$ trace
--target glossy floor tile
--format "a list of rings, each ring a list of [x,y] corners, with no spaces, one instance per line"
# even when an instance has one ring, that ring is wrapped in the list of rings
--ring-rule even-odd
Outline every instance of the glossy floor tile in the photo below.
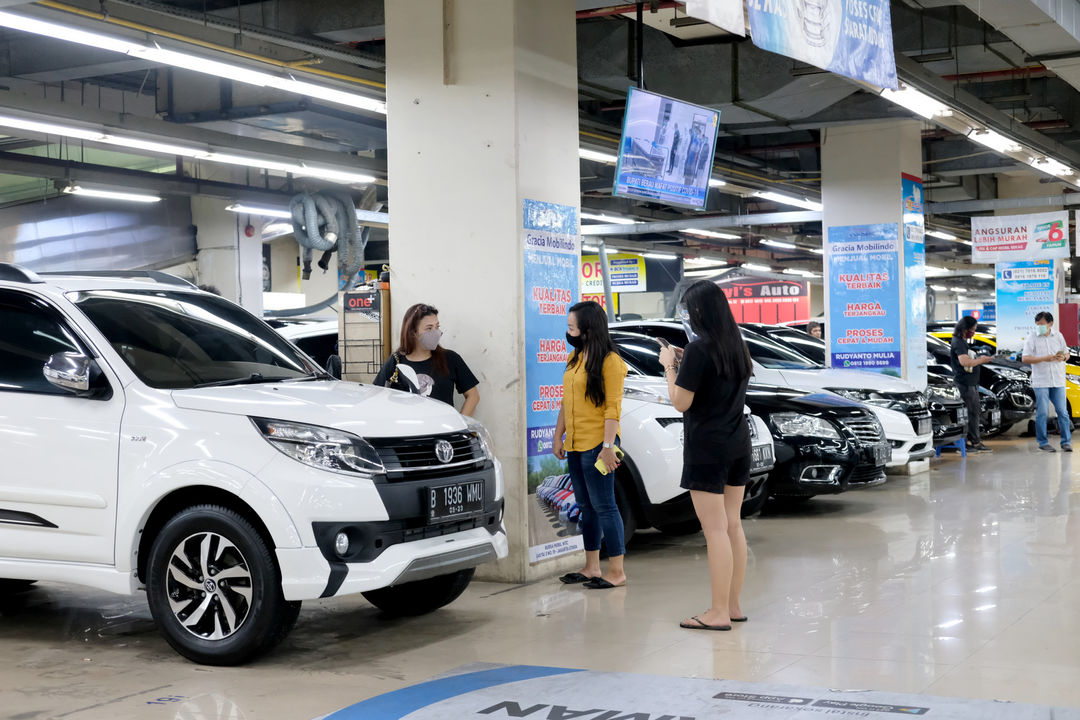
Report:
[[[1074,481],[1073,455],[1037,453],[1031,440],[1014,437],[993,442],[995,454],[936,460],[928,474],[892,478],[883,486],[776,510],[745,523],[752,555],[743,606],[751,621],[726,633],[693,632],[678,628],[678,620],[706,608],[708,588],[703,536],[669,537],[648,531],[635,538],[628,555],[629,588],[593,593],[552,580],[519,587],[477,583],[452,607],[420,619],[386,620],[359,597],[306,603],[296,629],[277,652],[250,667],[225,669],[194,666],[175,655],[153,628],[145,602],[62,585],[44,584],[22,595],[0,599],[0,718],[93,718],[185,720],[308,719],[471,663],[516,663],[849,689],[859,688],[1080,707],[1080,482]]]

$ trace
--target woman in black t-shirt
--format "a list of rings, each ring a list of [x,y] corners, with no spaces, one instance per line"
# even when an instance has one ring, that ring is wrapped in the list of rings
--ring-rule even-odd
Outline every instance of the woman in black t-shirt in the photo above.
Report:
[[[681,353],[681,366],[677,369],[680,352],[667,346],[660,355],[673,407],[684,414],[684,451],[682,487],[688,489],[706,538],[713,604],[707,611],[679,623],[686,629],[731,630],[731,622],[745,622],[739,601],[747,564],[747,550],[740,512],[751,464],[751,442],[743,413],[746,390],[752,371],[751,357],[722,290],[710,281],[698,281],[685,292],[681,312],[690,342]]]
[[[383,387],[393,375],[398,364],[410,366],[416,373],[419,380],[419,391],[421,395],[439,400],[453,406],[455,389],[464,396],[463,415],[472,416],[479,402],[478,380],[459,354],[440,346],[442,334],[436,307],[418,303],[407,310],[403,319],[400,337],[400,346],[384,365],[373,383]]]

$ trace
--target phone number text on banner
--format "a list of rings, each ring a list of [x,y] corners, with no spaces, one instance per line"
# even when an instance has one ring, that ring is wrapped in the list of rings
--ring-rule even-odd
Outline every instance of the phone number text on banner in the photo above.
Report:
[[[872,370],[898,376],[901,368],[901,352],[899,248],[899,227],[896,223],[863,226],[830,227],[828,231],[828,262],[830,302],[829,328],[831,367]]]

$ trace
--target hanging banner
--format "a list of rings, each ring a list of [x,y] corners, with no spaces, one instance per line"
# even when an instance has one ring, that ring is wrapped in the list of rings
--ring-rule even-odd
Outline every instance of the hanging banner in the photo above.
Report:
[[[567,357],[565,338],[567,313],[579,295],[579,226],[576,208],[526,199],[523,204],[523,219],[526,369],[525,376],[527,395],[526,419],[530,562],[535,563],[583,549],[583,541],[568,513],[565,519],[566,527],[560,527],[559,509],[546,499],[547,493],[538,494],[538,488],[547,490],[566,481],[566,464],[551,454],[555,426],[561,403],[563,375]]]
[[[746,32],[744,8],[744,0],[686,0],[686,15],[703,20],[728,32],[741,36],[745,36]]]
[[[972,262],[985,264],[1051,258],[1068,258],[1070,254],[1070,236],[1068,211],[1041,214],[976,217],[972,217]]]
[[[758,47],[855,79],[894,90],[898,87],[894,53],[889,0],[747,0],[752,40]]]
[[[748,323],[782,324],[808,321],[811,317],[810,284],[804,280],[780,280],[737,275],[738,270],[718,278],[715,282],[724,292],[737,323]]]
[[[999,353],[1020,352],[1028,335],[1034,332],[1035,316],[1042,311],[1057,313],[1055,285],[1055,260],[1046,259],[1007,263],[1001,263],[996,266],[996,297],[997,349]]]
[[[926,261],[924,236],[925,222],[923,203],[923,185],[921,179],[904,173],[902,180],[904,244],[904,295],[906,342],[906,360],[905,379],[921,390],[927,387],[927,366],[925,340],[927,328],[926,285]]]
[[[611,254],[607,256],[609,265],[611,289],[613,293],[636,292],[645,292],[647,286],[646,269],[644,257],[634,254]],[[582,294],[604,294],[600,257],[596,255],[583,255],[581,261],[581,285],[580,290]]]
[[[829,316],[827,326],[831,367],[872,370],[899,377],[902,369],[901,344],[901,300],[899,270],[899,226],[894,223],[862,226],[829,227],[826,249],[826,265],[829,275]]]

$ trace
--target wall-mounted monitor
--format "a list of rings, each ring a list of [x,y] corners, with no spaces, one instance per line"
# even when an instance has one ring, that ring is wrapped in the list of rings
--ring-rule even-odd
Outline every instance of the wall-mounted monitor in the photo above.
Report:
[[[614,195],[703,210],[706,205],[714,158],[720,111],[691,104],[632,87],[628,95],[614,188]]]

